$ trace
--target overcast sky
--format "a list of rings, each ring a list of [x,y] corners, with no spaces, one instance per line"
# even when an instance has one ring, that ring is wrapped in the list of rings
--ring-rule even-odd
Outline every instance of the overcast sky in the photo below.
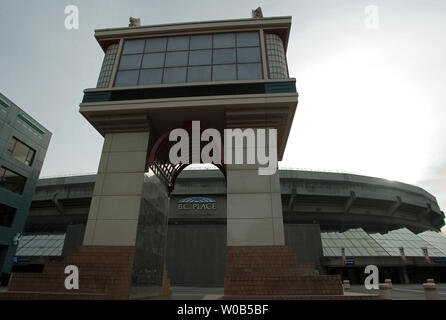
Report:
[[[287,57],[291,77],[296,78],[299,101],[282,167],[289,167],[349,172],[380,177],[418,185],[437,196],[443,211],[446,207],[446,39],[446,0],[368,0],[324,0],[255,1],[225,0],[160,1],[144,0],[138,1],[98,0],[75,1],[49,0],[0,0],[0,91],[51,131],[53,135],[41,175],[46,176],[89,173],[97,171],[103,139],[78,111],[84,88],[95,88],[103,57],[103,53],[93,36],[94,29],[127,26],[129,16],[141,18],[143,25],[222,19],[249,18],[253,9],[260,5],[265,16],[292,16],[293,20]],[[79,30],[66,30],[64,26],[65,15],[64,10],[67,5],[75,5],[79,7],[80,23]],[[364,9],[371,5],[376,6],[379,14],[379,29],[366,28],[365,21],[369,16]]]

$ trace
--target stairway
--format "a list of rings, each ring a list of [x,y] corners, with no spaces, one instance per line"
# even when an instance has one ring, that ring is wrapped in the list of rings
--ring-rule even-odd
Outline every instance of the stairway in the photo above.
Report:
[[[289,252],[287,246],[232,246],[227,248],[226,274],[225,278],[224,299],[230,300],[239,299],[247,300],[266,299],[270,300],[278,299],[374,299],[374,296],[358,295],[344,295],[340,275],[318,275],[313,264],[298,264],[294,253]]]

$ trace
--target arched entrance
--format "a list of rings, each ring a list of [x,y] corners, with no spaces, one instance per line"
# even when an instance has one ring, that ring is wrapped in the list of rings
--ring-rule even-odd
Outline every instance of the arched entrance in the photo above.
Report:
[[[166,260],[166,265],[172,287],[224,287],[226,253],[226,221],[227,217],[226,196],[226,181],[222,173],[213,166],[206,167],[193,165],[180,173],[176,181],[176,187],[170,196],[170,206],[168,222]],[[202,178],[213,179],[208,182],[202,182]]]

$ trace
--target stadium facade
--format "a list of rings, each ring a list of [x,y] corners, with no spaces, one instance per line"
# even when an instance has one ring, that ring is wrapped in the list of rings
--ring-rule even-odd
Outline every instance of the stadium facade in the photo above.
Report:
[[[298,101],[296,82],[288,73],[286,55],[291,28],[291,17],[263,17],[259,8],[250,19],[243,19],[142,26],[138,19],[131,18],[129,27],[95,30],[95,37],[105,55],[96,88],[85,89],[79,112],[105,138],[97,175],[45,180],[40,182],[27,227],[28,237],[22,239],[18,254],[32,260],[29,267],[17,265],[7,290],[0,298],[69,299],[129,299],[170,298],[169,284],[224,286],[224,299],[374,299],[378,296],[345,294],[339,273],[346,272],[350,278],[361,277],[357,269],[372,261],[383,267],[383,275],[396,273],[402,283],[411,281],[413,266],[434,274],[443,262],[442,239],[437,232],[444,223],[444,216],[433,197],[419,188],[358,176],[276,170],[270,175],[258,175],[265,163],[257,157],[252,163],[228,163],[222,152],[214,151],[216,171],[183,171],[200,152],[204,144],[187,153],[185,162],[175,163],[169,155],[173,143],[169,138],[172,131],[180,128],[193,138],[195,121],[199,121],[202,130],[213,129],[221,134],[228,129],[259,129],[277,134],[277,139],[259,142],[256,136],[256,153],[282,160]],[[76,265],[79,271],[79,289],[71,290],[64,285],[66,265]],[[250,154],[252,146],[243,145],[243,137],[241,145],[233,145],[229,153]],[[394,231],[403,238],[403,242],[386,242]],[[401,245],[401,256],[395,256],[394,245]]]
[[[378,266],[382,280],[389,278],[395,283],[417,283],[433,277],[436,281],[446,281],[446,236],[439,230],[444,224],[444,215],[433,196],[419,187],[388,180],[349,174],[292,170],[280,170],[285,238],[285,243],[296,256],[298,263],[314,263],[321,274],[338,274],[354,283],[363,283],[365,266],[372,264]],[[185,286],[223,286],[225,273],[227,201],[225,177],[217,170],[184,170],[178,178],[175,189],[170,198],[168,223],[166,264],[172,285]],[[43,179],[39,180],[26,227],[26,233],[17,252],[21,262],[14,268],[23,272],[41,270],[45,262],[63,259],[81,246],[87,221],[96,175],[88,175]]]

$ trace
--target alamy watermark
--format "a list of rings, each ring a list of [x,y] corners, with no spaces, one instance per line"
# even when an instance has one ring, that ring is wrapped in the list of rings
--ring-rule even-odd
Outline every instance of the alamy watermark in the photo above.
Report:
[[[376,289],[375,290],[379,289],[379,271],[377,266],[375,265],[367,265],[365,269],[365,274],[369,274],[365,279],[364,284],[365,288],[368,290]]]
[[[67,5],[65,8],[64,13],[67,15],[64,22],[65,28],[68,30],[74,30],[72,29],[78,30],[79,28],[79,10],[77,6],[73,5]]]
[[[77,266],[75,265],[67,265],[65,268],[64,273],[69,275],[65,278],[64,285],[67,290],[78,290],[79,288],[79,270]]]
[[[201,131],[199,121],[192,121],[192,127],[191,138],[188,130],[181,128],[173,129],[169,135],[169,141],[176,142],[169,150],[169,160],[173,165],[182,164],[203,163],[222,164],[259,165],[258,170],[258,175],[273,175],[277,169],[277,129],[255,129],[251,128],[241,129],[224,129],[223,138],[217,129],[206,129]],[[201,148],[202,142],[208,143]]]
[[[365,16],[364,23],[365,28],[369,30],[375,30],[379,29],[380,26],[379,11],[378,7],[375,5],[369,5],[365,7],[364,12]]]

